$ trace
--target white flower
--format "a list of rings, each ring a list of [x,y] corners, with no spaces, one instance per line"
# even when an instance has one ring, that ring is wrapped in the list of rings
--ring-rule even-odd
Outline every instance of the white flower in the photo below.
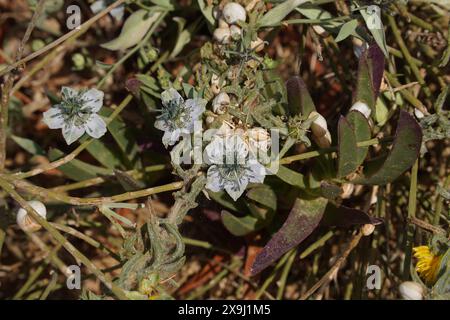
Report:
[[[92,3],[90,7],[93,13],[96,14],[103,10],[113,3],[116,0],[98,0],[93,3]],[[116,7],[109,12],[111,16],[115,18],[118,21],[122,20],[124,15],[125,10],[125,6],[123,4]]]
[[[194,124],[205,110],[206,101],[200,98],[184,100],[178,92],[175,89],[171,88],[161,93],[161,96],[163,107],[160,114],[155,122],[155,128],[164,131],[162,141],[165,146],[174,145],[179,139],[182,134],[191,134],[194,130]]]
[[[43,121],[52,129],[58,129],[62,128],[63,135],[66,141],[69,145],[81,137],[86,132],[92,137],[97,139],[104,135],[107,131],[106,124],[102,118],[97,113],[103,105],[103,99],[104,93],[96,89],[84,90],[78,91],[68,87],[62,87],[62,100],[59,104],[55,105],[43,114]]]
[[[218,192],[224,190],[236,201],[242,194],[249,183],[263,183],[266,173],[265,167],[258,163],[249,151],[247,145],[239,135],[231,135],[233,136],[222,137],[218,136],[214,138],[212,142],[205,147],[205,159],[208,164],[211,164],[207,172],[207,181],[206,188],[214,192]]]
[[[255,154],[259,151],[267,152],[271,144],[270,135],[267,131],[268,130],[258,127],[245,130],[240,128],[235,128],[226,122],[224,122],[221,127],[217,130],[215,134],[220,137],[229,137],[235,135],[239,135],[246,144],[251,152]]]

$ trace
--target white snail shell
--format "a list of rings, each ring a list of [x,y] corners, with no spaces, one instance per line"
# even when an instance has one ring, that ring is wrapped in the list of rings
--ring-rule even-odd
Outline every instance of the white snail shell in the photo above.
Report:
[[[225,5],[222,12],[224,18],[225,18],[226,22],[230,24],[234,24],[238,21],[245,21],[246,19],[246,12],[244,7],[237,3],[232,2]]]
[[[312,123],[311,126],[311,130],[314,136],[318,138],[325,136],[328,132],[329,135],[329,132],[327,128],[327,123],[325,119],[322,115],[315,111],[314,111],[310,113],[309,118],[311,118],[315,117],[315,119]],[[330,137],[330,142],[331,140],[331,135]]]
[[[224,114],[225,112],[225,108],[229,106],[230,104],[230,99],[229,95],[225,92],[221,92],[215,97],[212,103],[213,111],[214,113],[219,114]]]
[[[366,103],[360,101],[356,101],[350,109],[350,111],[355,110],[359,111],[360,112],[368,119],[369,119],[371,113],[371,109],[370,108]]]
[[[34,232],[40,229],[41,225],[36,222],[27,212],[24,208],[20,208],[17,213],[16,220],[17,223],[21,229],[27,232]],[[45,205],[39,201],[34,200],[32,201],[28,201],[28,203],[41,217],[45,219],[47,211]]]
[[[258,128],[253,128],[248,130],[247,133],[249,141],[250,144],[264,151],[268,150],[271,144],[270,135],[267,131],[267,130],[263,128],[257,127]]]
[[[211,78],[211,89],[215,96],[216,95],[220,92],[220,79],[218,75],[214,74],[213,74]]]
[[[423,287],[417,283],[412,281],[407,281],[400,284],[399,289],[400,294],[404,300],[422,300],[423,296]]]
[[[231,32],[229,28],[227,27],[225,28],[218,28],[214,31],[213,36],[216,41],[222,44],[226,44],[229,43],[231,36]]]

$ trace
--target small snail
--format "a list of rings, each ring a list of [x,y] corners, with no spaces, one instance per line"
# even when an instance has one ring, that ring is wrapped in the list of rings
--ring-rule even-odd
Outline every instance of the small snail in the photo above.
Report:
[[[22,230],[28,232],[34,232],[40,229],[41,225],[36,222],[27,212],[24,208],[20,208],[17,213],[16,220],[17,223]],[[32,201],[28,201],[28,203],[42,218],[46,219],[46,213],[47,213],[45,205],[39,201],[34,200]]]
[[[246,19],[246,12],[244,7],[237,3],[232,2],[227,4],[226,4],[223,9],[222,14],[224,18],[228,24],[234,24],[239,21],[245,21]]]

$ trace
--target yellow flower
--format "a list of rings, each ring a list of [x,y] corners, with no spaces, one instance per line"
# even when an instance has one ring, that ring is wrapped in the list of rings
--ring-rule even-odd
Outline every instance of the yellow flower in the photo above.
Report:
[[[432,252],[428,246],[419,246],[413,248],[414,253],[414,257],[418,259],[416,266],[416,270],[422,279],[424,279],[427,284],[432,285],[436,280],[439,269],[441,258],[442,256],[436,255]]]

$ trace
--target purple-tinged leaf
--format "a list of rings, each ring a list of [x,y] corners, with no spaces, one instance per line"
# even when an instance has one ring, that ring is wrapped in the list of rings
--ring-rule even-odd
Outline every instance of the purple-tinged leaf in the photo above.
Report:
[[[316,110],[314,103],[310,95],[304,82],[301,77],[297,76],[293,76],[287,80],[286,85],[287,92],[288,98],[288,102],[289,112],[291,116],[300,115],[308,116],[311,112]]]
[[[384,185],[393,181],[396,179],[413,165],[419,155],[422,139],[422,131],[420,126],[417,122],[408,112],[401,110],[395,135],[393,145],[386,159],[380,167],[376,160],[377,170],[373,170],[370,164],[365,166],[365,175],[358,177],[351,182],[356,184],[375,185]],[[367,172],[375,172],[369,175],[368,176]]]
[[[355,134],[357,143],[368,140],[371,138],[371,129],[368,121],[361,112],[354,110],[347,114],[346,118],[351,125]],[[367,155],[368,151],[368,147],[358,147],[357,152],[357,158],[358,166],[363,163]]]
[[[356,137],[353,128],[345,117],[341,116],[338,123],[338,164],[337,177],[340,178],[344,177],[356,171],[359,165],[358,160],[358,152]]]
[[[359,61],[357,83],[357,87],[354,96],[353,102],[361,101],[367,104],[372,110],[374,114],[376,102],[379,93],[384,70],[384,56],[382,51],[376,44],[372,44],[369,48],[362,53]]]
[[[306,200],[297,198],[293,207],[287,219],[283,225],[273,236],[256,258],[251,270],[252,276],[263,270],[280,257],[286,252],[300,243],[308,236],[309,236],[319,223],[323,215],[326,205],[328,201],[323,198],[317,198],[313,200]]]
[[[333,204],[329,203],[326,208],[321,224],[327,226],[348,227],[356,225],[372,224],[375,225],[382,224],[383,220],[373,217],[362,211],[357,209],[347,207],[342,205],[338,207]]]

